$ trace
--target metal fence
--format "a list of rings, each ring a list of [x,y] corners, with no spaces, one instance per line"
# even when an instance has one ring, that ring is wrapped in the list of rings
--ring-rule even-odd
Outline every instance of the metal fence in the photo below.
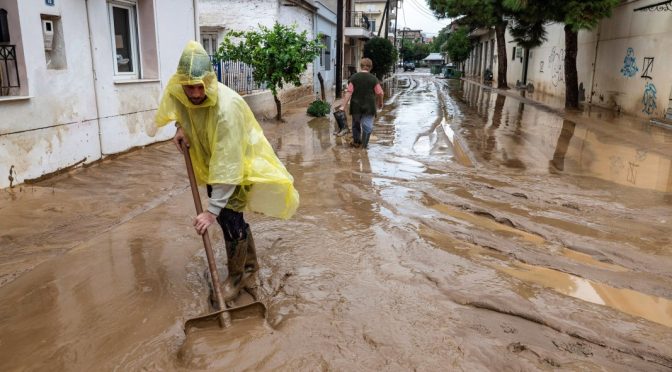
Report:
[[[12,89],[20,89],[20,82],[17,59],[16,58],[16,50],[14,45],[0,45],[0,96],[5,96],[12,95]]]
[[[371,24],[366,14],[360,11],[351,11],[347,12],[346,27],[360,27],[365,29],[369,29]]]
[[[212,59],[214,68],[219,81],[240,94],[248,94],[267,89],[266,84],[256,82],[253,77],[253,68],[240,61],[220,61],[218,62]]]

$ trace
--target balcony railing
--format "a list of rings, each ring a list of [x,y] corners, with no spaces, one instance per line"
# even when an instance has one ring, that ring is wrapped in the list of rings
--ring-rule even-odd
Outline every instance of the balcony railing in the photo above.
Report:
[[[20,82],[18,64],[16,56],[16,49],[14,45],[0,45],[0,96],[6,96],[13,95],[13,90],[18,90],[20,87]]]
[[[253,68],[240,61],[216,61],[212,59],[214,68],[217,75],[218,81],[226,85],[240,94],[248,94],[267,89],[266,84],[256,82],[253,77]]]
[[[358,11],[350,11],[352,12],[347,12],[346,27],[357,27],[365,29],[370,29],[370,22],[368,17],[364,12]]]

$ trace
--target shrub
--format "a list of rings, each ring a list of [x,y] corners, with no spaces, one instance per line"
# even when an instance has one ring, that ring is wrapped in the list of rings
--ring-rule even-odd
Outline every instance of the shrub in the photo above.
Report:
[[[312,116],[317,117],[321,117],[325,116],[329,113],[331,108],[330,104],[324,101],[320,100],[314,100],[309,106],[307,110],[307,113]]]

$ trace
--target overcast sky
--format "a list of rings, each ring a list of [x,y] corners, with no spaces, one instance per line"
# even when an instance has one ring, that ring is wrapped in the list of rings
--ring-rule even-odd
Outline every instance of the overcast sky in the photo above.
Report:
[[[412,29],[420,29],[428,36],[434,36],[444,27],[451,22],[447,19],[438,20],[432,15],[433,13],[429,8],[425,0],[402,0],[403,4],[398,14],[399,30],[403,27],[408,27]]]

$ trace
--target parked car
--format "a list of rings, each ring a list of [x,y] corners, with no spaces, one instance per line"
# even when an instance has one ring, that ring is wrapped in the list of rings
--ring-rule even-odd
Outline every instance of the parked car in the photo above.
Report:
[[[412,62],[405,62],[404,65],[404,71],[414,71],[415,69],[415,64]]]

